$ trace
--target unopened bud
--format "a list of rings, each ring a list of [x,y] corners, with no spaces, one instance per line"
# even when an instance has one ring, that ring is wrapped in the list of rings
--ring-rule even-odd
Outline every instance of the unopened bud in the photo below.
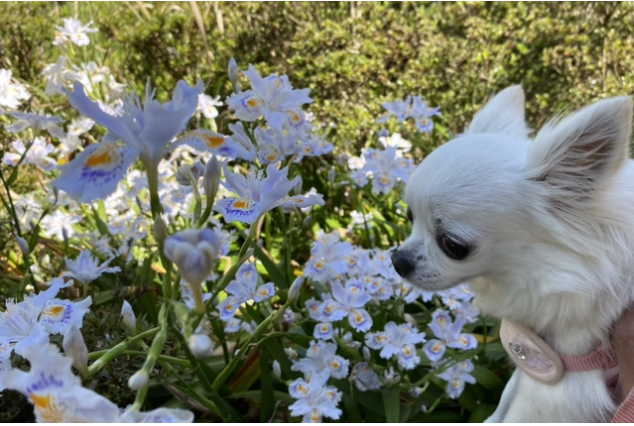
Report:
[[[302,192],[303,184],[303,180],[300,174],[297,177],[297,182],[294,187],[294,190],[296,194],[301,194]]]
[[[328,180],[330,183],[334,183],[335,179],[335,175],[336,171],[334,167],[332,167],[328,173],[327,178],[328,176]]]
[[[81,333],[76,325],[72,325],[70,327],[64,336],[62,345],[66,354],[70,356],[73,360],[73,364],[84,377],[88,372],[87,366],[88,360],[88,351]]]
[[[132,333],[132,334],[136,334],[136,317],[129,302],[124,300],[121,312],[123,318],[126,325]]]
[[[362,350],[363,358],[364,356],[365,361],[370,362],[371,358],[371,354],[369,348],[365,346],[364,346]]]
[[[292,301],[293,302],[297,300],[300,294],[304,279],[304,277],[303,276],[295,279],[288,291],[288,299]]]
[[[155,236],[158,241],[163,241],[167,238],[168,234],[168,231],[167,226],[163,218],[159,215],[155,219],[153,227],[154,227],[154,232]]]
[[[405,313],[403,316],[403,319],[407,322],[414,327],[417,327],[417,323],[415,318],[410,314]]]
[[[22,253],[25,258],[29,256],[30,252],[29,246],[27,242],[23,237],[17,236],[17,241],[20,249]]]
[[[128,383],[129,388],[133,390],[137,391],[147,386],[149,379],[149,375],[145,369],[141,369],[129,378]]]
[[[177,265],[184,280],[191,285],[193,292],[195,286],[198,286],[205,281],[211,272],[214,262],[219,255],[222,243],[216,233],[206,227],[202,229],[191,229],[182,231],[167,238],[164,244],[164,253],[166,257]]]
[[[281,367],[278,361],[276,360],[274,360],[272,366],[272,370],[275,377],[279,380],[281,380]]]
[[[237,80],[238,80],[238,67],[237,63],[233,57],[232,57],[229,62],[228,67],[228,76],[230,81],[236,92],[239,92],[239,88]]]
[[[309,225],[312,221],[312,215],[309,215],[305,217],[302,223],[303,226],[305,227]]]
[[[298,353],[292,348],[288,347],[283,349],[288,358],[291,359],[295,359],[298,357]]]
[[[194,334],[189,337],[188,342],[188,346],[193,355],[197,357],[203,357],[207,356],[211,354],[213,350],[213,343],[209,337],[205,334]]]
[[[179,184],[185,186],[197,186],[197,179],[194,175],[191,169],[190,165],[185,164],[177,168],[176,179]]]
[[[213,204],[213,202],[217,193],[220,181],[221,173],[221,165],[214,154],[208,162],[204,170],[203,182],[203,186],[207,199],[207,204],[209,205]]]

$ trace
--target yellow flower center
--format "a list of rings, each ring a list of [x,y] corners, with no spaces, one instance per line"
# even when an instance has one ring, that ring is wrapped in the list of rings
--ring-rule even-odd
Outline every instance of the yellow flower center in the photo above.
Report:
[[[54,400],[52,395],[49,394],[40,396],[35,394],[29,394],[30,398],[33,402],[35,410],[39,413],[42,421],[46,423],[61,423],[66,421],[64,414],[57,405]]]
[[[65,308],[62,306],[51,306],[53,307],[48,307],[42,314],[43,319],[44,318],[49,317],[58,317],[64,312]]]
[[[260,107],[264,104],[264,100],[260,98],[256,97],[253,97],[246,101],[246,103],[247,105],[252,108],[256,108]]]
[[[209,148],[216,149],[222,146],[225,142],[225,137],[220,135],[216,135],[204,134],[201,136],[205,143]]]
[[[84,166],[93,168],[98,167],[106,167],[118,163],[120,158],[117,150],[118,146],[113,143],[108,144],[103,144],[92,154],[88,157]]]

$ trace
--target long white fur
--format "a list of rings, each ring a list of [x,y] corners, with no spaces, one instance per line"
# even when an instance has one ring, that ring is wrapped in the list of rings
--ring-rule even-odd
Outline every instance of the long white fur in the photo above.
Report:
[[[608,347],[610,327],[634,298],[634,161],[627,159],[632,127],[632,99],[626,96],[598,102],[561,120],[549,123],[531,141],[524,118],[524,93],[518,85],[497,94],[474,118],[466,133],[435,150],[414,172],[406,189],[405,200],[413,211],[412,234],[398,250],[417,261],[415,269],[407,279],[417,286],[431,290],[443,289],[469,280],[476,295],[476,302],[484,313],[516,322],[533,329],[561,354],[579,356],[587,354],[598,344]],[[500,406],[490,420],[510,422],[592,422],[609,420],[616,410],[601,371],[569,373],[556,385],[541,384],[518,370],[504,393]],[[435,243],[439,228],[474,246],[472,254],[462,261],[450,260]]]

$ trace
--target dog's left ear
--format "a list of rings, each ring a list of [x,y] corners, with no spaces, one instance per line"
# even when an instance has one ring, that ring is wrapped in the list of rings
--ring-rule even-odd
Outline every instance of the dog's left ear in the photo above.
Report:
[[[527,172],[529,180],[545,182],[554,202],[569,204],[586,200],[612,178],[623,165],[629,156],[629,144],[632,131],[632,99],[628,97],[617,97],[598,102],[557,122],[551,120],[537,135],[529,152],[527,164]]]
[[[518,85],[508,87],[497,94],[489,100],[486,104],[475,116],[465,133],[467,134],[488,133],[494,133],[525,137],[531,132],[525,121],[525,98],[523,89]]]

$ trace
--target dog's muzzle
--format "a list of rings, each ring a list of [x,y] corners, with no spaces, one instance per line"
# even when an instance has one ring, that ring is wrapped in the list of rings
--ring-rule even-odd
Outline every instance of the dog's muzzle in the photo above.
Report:
[[[405,278],[413,271],[415,267],[415,263],[411,257],[399,251],[395,251],[391,256],[392,263],[396,271],[401,277]]]

